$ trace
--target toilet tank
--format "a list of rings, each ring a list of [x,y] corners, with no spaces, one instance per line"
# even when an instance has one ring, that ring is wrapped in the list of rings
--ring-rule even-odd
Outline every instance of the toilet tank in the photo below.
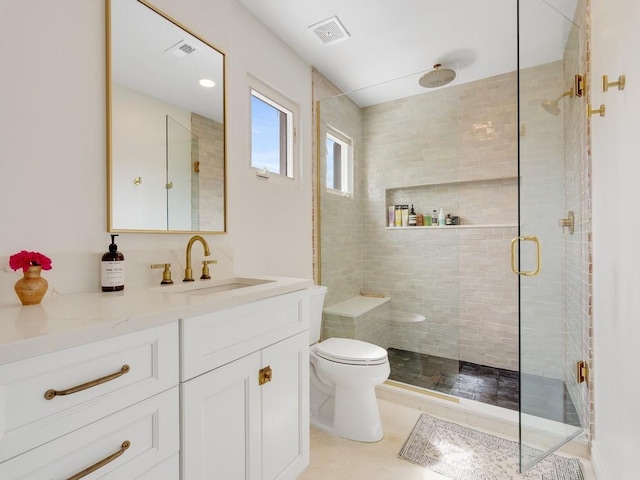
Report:
[[[317,286],[317,285],[310,288],[310,311],[309,340],[309,346],[317,343],[320,339],[322,323],[323,304],[327,288],[323,286]]]

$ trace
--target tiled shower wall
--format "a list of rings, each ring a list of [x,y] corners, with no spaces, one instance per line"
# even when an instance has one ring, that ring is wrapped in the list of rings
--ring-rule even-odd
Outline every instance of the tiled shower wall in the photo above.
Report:
[[[342,253],[333,268],[340,278],[324,268],[330,254],[322,244],[322,283],[331,288],[326,305],[340,302],[361,290],[389,295],[392,299],[391,319],[400,312],[416,312],[427,317],[424,323],[401,326],[390,324],[389,345],[514,370],[518,370],[518,302],[517,279],[510,271],[509,244],[517,234],[517,133],[523,143],[523,198],[533,200],[523,210],[523,234],[535,234],[543,239],[543,266],[545,289],[525,288],[522,296],[526,306],[524,353],[546,351],[525,357],[526,371],[565,380],[572,391],[573,356],[590,357],[590,232],[590,183],[583,101],[565,97],[561,102],[562,114],[556,118],[541,110],[541,100],[556,98],[571,85],[574,73],[585,72],[586,28],[573,30],[564,60],[522,71],[522,122],[519,133],[516,116],[516,72],[362,109],[362,152],[357,150],[355,160],[361,207],[348,210],[351,200],[333,196],[334,206],[324,207],[334,215],[329,226],[322,211],[323,243],[336,242],[333,248]],[[443,207],[446,212],[461,216],[463,226],[484,224],[485,228],[400,230],[386,228],[386,205],[408,202],[424,213]],[[585,426],[589,415],[588,389],[581,387],[571,394]],[[579,216],[575,240],[556,225],[571,207]],[[353,111],[347,129],[357,132],[361,121]],[[361,282],[355,290],[340,282],[347,279],[345,272]],[[531,252],[523,248],[523,265],[531,261]],[[348,250],[341,249],[337,242],[346,242]],[[584,0],[580,2],[578,12],[584,11]],[[321,197],[327,195],[321,180]],[[581,345],[574,354],[570,345]],[[584,26],[584,18],[575,22]],[[329,103],[321,102],[330,112]]]
[[[390,326],[390,346],[514,370],[518,370],[518,278],[510,272],[510,240],[517,235],[517,78],[515,72],[378,105],[359,110],[345,95],[321,101],[320,138],[324,138],[325,122],[354,138],[356,187],[353,199],[326,193],[321,163],[321,282],[330,289],[325,305],[336,303],[364,291],[389,295],[392,300],[392,321],[394,314],[418,313],[427,317],[424,323]],[[562,215],[562,185],[556,183],[562,176],[561,125],[540,108],[542,98],[555,98],[562,83],[562,63],[557,62],[522,72],[531,95],[532,118],[519,133],[545,146],[537,153],[546,157],[548,165],[530,174],[532,192],[557,205],[557,212],[541,206],[537,197],[528,215],[538,235],[548,228],[547,249],[561,255],[561,240],[556,223]],[[386,206],[398,203],[414,204],[418,211],[444,210],[460,217],[463,228],[402,230],[386,228]],[[561,257],[545,266],[545,275],[558,281],[548,285],[543,303],[538,295],[530,301],[543,309],[531,309],[534,320],[561,326]],[[549,358],[561,358],[562,330],[553,339],[534,330],[527,338],[549,350]],[[531,356],[530,372],[561,378],[562,366],[542,356]],[[532,117],[540,118],[543,125],[550,121],[552,126],[540,126]],[[357,135],[362,118],[362,141]],[[325,153],[320,144],[320,159]]]
[[[510,271],[510,241],[517,233],[517,78],[515,72],[435,91],[363,109],[365,184],[366,197],[363,201],[364,261],[363,289],[392,296],[392,312],[423,314],[427,319],[421,323],[393,327],[389,346],[514,370],[518,368],[517,279]],[[434,209],[460,216],[463,228],[386,229],[386,204],[413,203],[418,211],[429,212]]]
[[[326,158],[326,147],[325,140],[328,126],[341,132],[352,140],[354,161],[354,193],[350,196],[342,196],[326,191],[326,162],[319,162],[319,213],[322,219],[319,229],[320,282],[328,288],[325,305],[332,305],[360,294],[362,285],[362,250],[363,246],[361,213],[362,183],[360,179],[364,176],[362,169],[362,114],[360,108],[344,94],[321,100],[319,107],[321,119],[318,131],[321,140],[318,151],[321,158]],[[315,71],[313,84],[317,86],[315,93],[330,90],[330,83]]]
[[[563,378],[563,353],[564,331],[562,315],[563,305],[563,233],[557,221],[565,216],[563,197],[563,161],[564,157],[563,130],[563,115],[553,116],[541,107],[542,101],[558,98],[564,90],[562,60],[523,70],[521,74],[521,144],[520,148],[521,198],[521,235],[534,235],[540,240],[541,270],[537,276],[521,278],[521,372],[559,379]],[[527,242],[522,244],[523,259],[522,270],[531,270],[535,263],[533,243]],[[565,97],[560,104],[561,109],[572,99]]]
[[[563,106],[565,114],[563,118],[564,123],[565,165],[565,211],[572,210],[576,216],[575,235],[564,234],[565,242],[564,288],[565,350],[565,375],[569,392],[584,428],[588,430],[591,423],[592,408],[590,394],[593,384],[578,384],[573,381],[577,361],[584,360],[590,364],[592,359],[591,333],[591,230],[591,167],[589,151],[589,122],[584,112],[588,98],[586,94],[581,100],[577,98]],[[586,80],[586,85],[590,84],[588,77],[588,52],[589,33],[587,0],[579,0],[564,56],[564,86],[569,86],[573,83],[575,74],[582,74]]]
[[[220,123],[195,113],[191,113],[191,130],[198,138],[198,158],[193,160],[199,161],[199,172],[192,176],[192,182],[198,182],[197,188],[192,188],[192,196],[197,195],[192,200],[192,205],[198,205],[198,209],[193,209],[192,225],[197,225],[199,230],[210,231],[219,231],[224,229],[224,208],[219,207],[224,204],[225,197],[224,184],[225,175],[224,152],[224,126]]]

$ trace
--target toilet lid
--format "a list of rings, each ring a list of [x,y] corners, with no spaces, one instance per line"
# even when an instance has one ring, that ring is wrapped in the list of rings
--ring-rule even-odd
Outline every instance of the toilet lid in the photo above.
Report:
[[[342,338],[329,338],[315,345],[315,353],[319,356],[327,360],[355,365],[375,365],[387,362],[387,354],[386,350],[376,345],[358,340]]]

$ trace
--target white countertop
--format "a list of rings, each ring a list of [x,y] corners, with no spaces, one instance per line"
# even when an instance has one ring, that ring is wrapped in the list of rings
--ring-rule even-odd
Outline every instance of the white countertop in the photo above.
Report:
[[[250,276],[254,279],[266,280],[270,282],[211,294],[194,296],[167,292],[180,289],[179,284],[164,289],[157,286],[128,288],[121,292],[82,293],[63,295],[47,295],[40,305],[22,306],[19,302],[0,304],[0,364],[6,363],[93,341],[172,322],[181,319],[229,308],[269,297],[307,288],[313,285],[312,279],[259,276]],[[206,280],[195,282],[202,285],[209,281],[213,285],[216,281]]]

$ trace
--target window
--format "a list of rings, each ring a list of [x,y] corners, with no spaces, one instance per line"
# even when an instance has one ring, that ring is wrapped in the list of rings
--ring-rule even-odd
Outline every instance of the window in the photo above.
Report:
[[[280,104],[286,102],[278,102],[252,88],[251,93],[251,167],[261,170],[267,169],[270,173],[292,178],[294,177],[293,167],[294,159],[294,143],[295,137],[293,108],[288,108]]]
[[[327,190],[345,195],[352,195],[353,191],[352,143],[350,138],[338,132],[332,131],[332,133],[327,133],[326,140],[326,163],[327,167],[326,180],[326,184]]]

